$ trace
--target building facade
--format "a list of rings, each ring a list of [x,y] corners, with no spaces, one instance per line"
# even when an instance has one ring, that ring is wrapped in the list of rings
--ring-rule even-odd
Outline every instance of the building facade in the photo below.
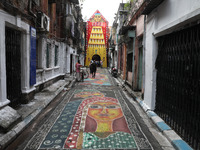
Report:
[[[199,113],[199,92],[196,92],[200,89],[199,80],[199,62],[197,58],[199,57],[199,38],[200,2],[196,0],[191,2],[186,0],[180,1],[182,2],[171,0],[153,0],[149,1],[138,0],[134,1],[131,1],[130,4],[124,4],[125,6],[118,10],[122,14],[126,12],[127,16],[124,21],[121,15],[121,25],[117,23],[117,19],[113,24],[112,29],[112,38],[118,36],[118,42],[111,42],[116,39],[110,39],[112,56],[115,56],[114,47],[117,47],[118,62],[117,66],[120,76],[129,87],[133,90],[137,97],[141,99],[147,109],[153,110],[172,128],[192,147],[195,149],[200,149],[199,145],[200,141],[199,136],[199,126],[197,117]],[[140,98],[138,94],[138,91],[142,94]],[[112,61],[115,66],[115,58]],[[132,6],[127,10],[127,6]]]
[[[200,64],[198,60],[200,51],[199,44],[200,40],[199,37],[200,3],[198,0],[191,1],[183,0],[180,2],[172,0],[164,0],[162,1],[153,1],[148,3],[143,13],[146,15],[146,40],[145,45],[146,49],[145,54],[146,55],[145,60],[146,64],[145,71],[145,90],[144,99],[145,103],[159,115],[168,124],[190,145],[195,149],[200,149],[199,126],[198,122],[200,121],[199,117],[197,118],[199,111],[199,93],[198,91],[200,87],[199,80],[199,68]],[[154,7],[149,6],[153,4]]]
[[[117,67],[120,75],[121,77],[133,90],[138,91],[143,91],[143,57],[143,45],[144,19],[144,15],[141,15],[141,13],[144,8],[144,4],[145,4],[143,0],[139,0],[137,1],[132,1],[129,3],[121,3],[119,6],[118,12],[116,13],[115,20],[112,27],[112,39],[110,39],[111,44],[110,48],[113,60],[113,66]]]
[[[111,31],[111,33],[109,41],[110,46],[109,48],[109,52],[111,59],[111,64],[113,64],[109,67],[116,67],[118,70],[119,74],[122,79],[125,79],[125,75],[124,75],[126,67],[124,67],[125,62],[126,58],[125,52],[126,54],[125,48],[123,43],[123,39],[121,35],[120,37],[120,29],[121,29],[123,25],[127,15],[127,11],[124,10],[124,3],[120,3],[118,10],[114,19],[115,19],[112,26]]]
[[[112,57],[111,61],[114,66],[117,66],[119,73],[119,77],[125,81],[123,82],[132,89],[137,97],[141,100],[147,109],[153,110],[173,129],[194,149],[200,149],[199,128],[198,122],[200,121],[198,116],[199,112],[199,90],[200,86],[199,81],[199,42],[199,37],[200,3],[198,0],[190,1],[184,0],[180,2],[173,0],[153,0],[149,1],[145,0],[131,0],[129,4],[120,4],[115,20],[112,27],[112,34],[110,40],[110,50]],[[116,63],[116,58],[115,50],[117,53],[118,58]],[[123,13],[127,14],[124,19]],[[130,5],[129,9],[126,8]]]
[[[84,51],[84,45],[81,44],[81,39],[84,29],[80,29],[80,25],[82,21],[82,16],[78,0],[69,1],[63,0],[32,0],[28,1],[24,0],[20,1],[17,0],[11,1],[4,0],[0,2],[0,23],[2,27],[1,30],[0,41],[0,110],[5,110],[5,115],[13,113],[13,116],[17,114],[14,108],[24,103],[27,103],[34,98],[34,94],[39,91],[57,81],[64,78],[65,74],[71,74],[75,68],[75,63],[79,57],[82,58],[82,63],[84,63],[84,54],[81,53]],[[10,124],[11,125],[20,117],[16,117]],[[8,117],[4,120],[8,119]]]

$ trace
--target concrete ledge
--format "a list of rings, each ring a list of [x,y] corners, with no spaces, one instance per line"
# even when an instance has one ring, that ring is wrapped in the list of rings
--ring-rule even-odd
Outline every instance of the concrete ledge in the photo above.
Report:
[[[146,106],[146,105],[143,101],[138,98],[136,98],[137,101],[142,108],[147,114],[158,128],[164,135],[173,146],[176,150],[193,150],[186,142],[182,140],[180,136],[175,133],[175,131],[170,128],[156,113],[151,110],[148,110],[148,106]]]
[[[162,121],[163,122],[158,122],[156,123],[157,127],[161,130],[160,131],[164,132],[163,131],[167,130],[171,130],[171,129],[166,123]]]
[[[155,116],[151,117],[151,118],[154,124],[157,124],[159,122],[165,122],[158,116]]]
[[[176,140],[172,141],[172,143],[173,147],[174,146],[176,150],[193,150],[185,141],[181,140]]]
[[[154,112],[150,110],[151,111],[147,111],[147,115],[151,118],[155,116],[156,116],[158,115]]]
[[[181,140],[181,137],[173,130],[166,130],[162,132],[164,133],[162,134],[166,135],[164,136],[168,138],[167,139],[171,142],[174,140]]]
[[[21,117],[16,110],[15,110],[9,106],[7,106],[0,109],[0,129],[4,132],[6,132],[10,130],[14,125],[20,121]]]
[[[140,100],[141,101],[138,100],[140,105],[143,109],[146,113],[149,109],[150,109],[144,102]]]

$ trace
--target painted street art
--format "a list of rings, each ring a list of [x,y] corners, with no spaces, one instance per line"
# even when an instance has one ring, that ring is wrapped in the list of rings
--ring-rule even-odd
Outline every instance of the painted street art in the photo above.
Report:
[[[80,105],[76,115],[75,114],[75,119],[73,123],[72,128],[66,141],[64,147],[67,148],[75,148],[79,149],[86,148],[92,149],[99,148],[137,148],[133,137],[131,134],[127,124],[125,120],[121,109],[117,99],[106,97],[92,97],[94,98],[85,99]]]
[[[80,82],[79,85],[111,85],[111,84],[107,75],[98,73],[96,73],[96,77],[94,78],[89,77],[88,79],[84,79],[84,82]]]
[[[100,97],[104,97],[104,94],[97,90],[91,89],[82,89],[84,90],[80,89],[82,90],[76,90],[74,97],[75,98],[85,98]]]
[[[106,97],[106,94],[104,92],[92,89],[79,89],[75,90],[71,100],[66,106],[52,127],[40,146],[40,149],[54,148],[73,149],[106,149],[110,148],[115,149],[137,149],[136,141],[134,136],[130,130],[125,117],[121,106],[119,102],[116,98],[110,97]]]
[[[86,58],[85,65],[88,66],[93,58],[94,61],[95,56],[98,56],[98,59],[95,60],[99,62],[101,60],[103,63],[102,67],[107,67],[107,45],[109,37],[108,26],[108,22],[99,11],[100,10],[96,10],[94,14],[92,16],[87,22],[86,29]]]
[[[66,140],[71,129],[74,119],[74,117],[77,112],[77,110],[80,104],[81,104],[81,100],[77,101],[69,102],[66,106],[62,112],[62,113],[56,121],[54,125],[52,127],[50,131],[43,142],[42,143],[40,147],[40,148],[44,149],[49,148],[62,148],[65,143]]]
[[[27,145],[25,150],[39,149],[37,150],[58,149],[62,150],[71,149],[89,149],[93,150],[98,149],[131,149],[129,150],[140,149],[151,150],[151,146],[138,125],[138,124],[128,106],[126,103],[125,98],[119,88],[109,88],[113,86],[80,86],[80,82],[75,88],[70,90],[63,100],[55,109],[49,118],[45,122],[38,131],[33,137]],[[104,79],[107,83],[108,78],[107,75],[102,74],[98,74],[96,79]],[[96,82],[95,79],[88,83]],[[100,82],[102,83],[98,85],[101,85],[105,82]]]

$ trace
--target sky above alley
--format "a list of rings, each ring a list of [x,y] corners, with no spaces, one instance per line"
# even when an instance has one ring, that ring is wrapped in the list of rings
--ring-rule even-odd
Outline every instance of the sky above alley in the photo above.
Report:
[[[127,1],[125,0],[84,0],[82,7],[83,8],[82,11],[84,21],[86,21],[92,16],[96,10],[99,10],[104,17],[106,18],[109,23],[109,26],[112,26],[113,20],[114,22],[115,12],[116,14],[119,7],[119,4],[123,2],[122,1],[125,3]],[[85,19],[86,17],[86,20]]]

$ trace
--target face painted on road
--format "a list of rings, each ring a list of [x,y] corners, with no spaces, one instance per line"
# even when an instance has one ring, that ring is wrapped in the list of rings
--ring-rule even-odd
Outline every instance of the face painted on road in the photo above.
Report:
[[[123,116],[122,110],[121,109],[119,105],[120,104],[118,104],[114,102],[96,102],[92,104],[91,104],[88,110],[88,115],[94,119],[100,121],[110,121],[114,120]]]

